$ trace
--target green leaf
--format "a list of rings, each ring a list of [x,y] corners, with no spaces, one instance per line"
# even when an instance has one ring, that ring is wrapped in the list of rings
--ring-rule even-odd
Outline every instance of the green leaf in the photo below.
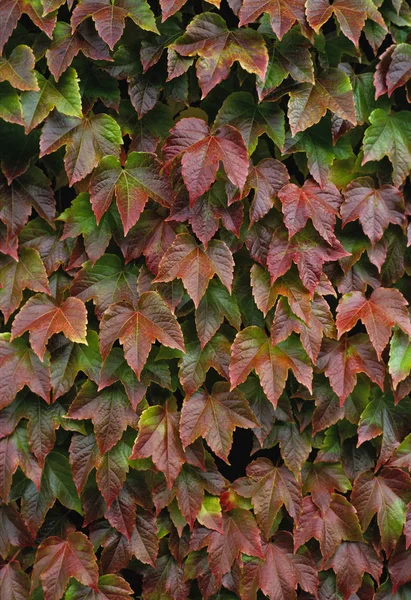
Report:
[[[411,169],[411,127],[408,112],[402,111],[395,113],[389,113],[382,109],[375,109],[369,117],[371,126],[366,129],[363,142],[364,156],[362,164],[372,161],[377,161],[383,159],[384,155],[388,157],[393,167],[393,183],[398,187],[402,184],[408,175]]]

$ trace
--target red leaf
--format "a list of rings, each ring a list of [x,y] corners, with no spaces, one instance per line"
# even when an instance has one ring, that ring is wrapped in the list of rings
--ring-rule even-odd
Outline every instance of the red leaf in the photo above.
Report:
[[[231,389],[244,382],[251,371],[255,370],[259,377],[264,391],[271,402],[276,408],[278,399],[283,391],[290,368],[300,383],[311,389],[312,371],[308,358],[296,338],[291,337],[276,346],[272,345],[263,330],[255,326],[250,326],[238,333],[233,344],[230,365],[230,373]]]
[[[379,288],[373,291],[368,300],[361,292],[352,292],[344,295],[341,299],[337,308],[336,324],[339,337],[345,332],[353,328],[359,319],[363,322],[379,359],[389,340],[392,328],[397,324],[406,334],[411,335],[411,325],[407,307],[407,302],[399,290],[392,288]]]
[[[405,223],[403,198],[401,192],[393,186],[389,185],[385,185],[378,189],[375,189],[371,178],[365,177],[356,179],[349,184],[344,192],[345,201],[341,208],[341,214],[343,222],[343,227],[347,223],[358,219],[362,226],[364,232],[369,238],[373,246],[381,239],[386,229],[390,223],[401,225]]]
[[[264,80],[268,62],[268,55],[263,36],[252,29],[240,29],[230,32],[221,16],[215,13],[206,12],[196,16],[187,27],[185,32],[171,47],[184,56],[193,56],[198,55],[196,66],[197,75],[203,98],[219,83],[228,77],[232,65],[235,61],[239,62],[243,69],[250,73],[255,73]]]
[[[288,172],[284,164],[274,159],[268,158],[262,160],[256,165],[251,168],[245,185],[244,196],[249,194],[250,190],[254,189],[254,197],[250,209],[250,226],[264,216],[273,207],[275,199],[282,188],[286,190],[289,179]]]
[[[0,596],[6,600],[10,599],[15,600],[25,600],[29,597],[30,589],[30,577],[22,570],[18,561],[14,561],[4,565],[0,569]]]
[[[100,453],[103,454],[115,446],[128,426],[137,428],[138,417],[132,408],[126,395],[120,387],[116,386],[112,386],[99,393],[95,384],[88,380],[83,386],[70,407],[68,414],[69,417],[76,420],[91,419],[93,423],[97,443]]]
[[[338,190],[333,184],[329,183],[322,188],[312,180],[308,178],[301,189],[294,184],[288,184],[281,189],[278,195],[281,202],[284,215],[284,222],[291,237],[303,229],[307,222],[308,218],[312,220],[314,227],[327,242],[332,245],[335,239],[334,231],[339,208],[342,201],[341,195]]]
[[[285,466],[275,467],[267,458],[259,458],[247,467],[247,477],[241,478],[234,482],[233,487],[240,495],[251,498],[256,517],[266,537],[269,538],[272,527],[279,510],[284,505],[290,515],[294,520],[298,520],[301,508],[301,486],[290,471]]]
[[[328,562],[325,568],[332,568],[336,574],[338,590],[342,593],[344,600],[348,600],[358,589],[361,585],[363,576],[365,572],[370,573],[379,586],[379,579],[381,575],[383,566],[375,551],[369,546],[363,543],[343,542],[338,548],[334,556]]]
[[[163,148],[163,152],[166,163],[166,167],[170,167],[171,163],[177,159],[181,159],[183,178],[189,193],[191,205],[210,188],[216,177],[220,161],[222,162],[228,178],[234,186],[242,190],[246,181],[249,162],[248,153],[241,135],[235,128],[229,125],[225,125],[211,132],[205,121],[197,118],[183,118],[172,128]]]
[[[206,250],[197,245],[194,238],[188,234],[179,234],[164,255],[160,263],[158,273],[155,281],[162,282],[169,282],[176,278],[180,278],[197,308],[201,299],[205,293],[210,279],[216,274],[231,294],[234,263],[231,252],[225,243],[219,240],[212,240]]]
[[[310,496],[306,496],[303,500],[302,510],[300,519],[295,527],[294,534],[294,546],[296,550],[303,544],[313,537],[319,541],[322,555],[324,561],[328,560],[341,546],[343,540],[358,542],[362,541],[362,536],[360,526],[356,512],[353,506],[342,496],[338,494],[332,494],[330,503],[323,515]]]
[[[226,462],[231,449],[233,432],[236,427],[249,428],[254,428],[258,423],[249,406],[243,393],[238,390],[230,391],[229,383],[215,383],[211,393],[201,389],[184,402],[181,414],[180,427],[180,433],[183,446],[186,447],[191,444],[200,436],[206,439],[211,449],[222,459]]]
[[[335,261],[349,255],[344,249],[338,240],[334,240],[333,244],[329,245],[316,233],[307,228],[303,231],[297,234],[290,240],[285,230],[279,227],[274,232],[271,241],[267,257],[267,264],[271,277],[271,283],[273,283],[281,276],[287,273],[294,262],[297,266],[301,280],[304,285],[311,294],[315,291],[320,282],[323,273],[322,270],[324,262]]]
[[[210,568],[216,580],[219,585],[223,575],[229,571],[236,558],[242,553],[252,556],[257,556],[263,559],[259,530],[251,513],[241,508],[236,508],[227,513],[223,513],[223,529],[222,533],[215,531],[211,532],[207,538],[207,542]]]
[[[125,21],[126,17],[131,18],[140,28],[158,33],[153,14],[148,5],[144,0],[134,0],[130,1],[124,0],[118,0],[114,3],[110,4],[109,0],[83,0],[80,4],[76,5],[71,18],[72,34],[83,20],[91,16],[95,22],[96,28],[100,36],[109,46],[111,50],[122,35],[125,25]]]
[[[168,179],[160,174],[161,164],[154,155],[147,153],[132,153],[127,158],[124,169],[121,168],[120,161],[115,157],[105,157],[101,160],[97,169],[93,172],[90,182],[90,199],[96,218],[97,224],[110,205],[115,193],[118,208],[122,220],[125,236],[138,219],[149,197],[163,205],[167,206],[172,203],[173,196]]]
[[[66,589],[71,576],[81,583],[97,590],[98,580],[98,570],[92,544],[85,535],[79,532],[69,533],[66,541],[57,537],[49,537],[38,546],[33,570],[32,583],[32,591],[41,582],[43,589],[45,600],[60,600]]]
[[[124,346],[125,358],[139,379],[152,345],[157,340],[169,347],[184,351],[184,341],[180,326],[174,316],[158,294],[154,292],[146,292],[140,296],[136,310],[130,305],[123,303],[117,303],[110,306],[105,313],[101,322],[100,341],[100,348],[103,359],[107,357],[115,340],[119,339],[120,343]]]
[[[317,33],[320,28],[334,13],[344,34],[357,46],[361,32],[364,27],[366,19],[371,19],[386,31],[386,26],[383,18],[372,1],[350,0],[336,0],[332,4],[327,0],[307,0],[307,20]]]
[[[305,23],[305,5],[304,0],[291,0],[291,3],[284,0],[271,0],[268,2],[263,2],[260,0],[244,0],[239,14],[240,18],[240,26],[255,22],[262,13],[268,13],[271,18],[271,26],[274,32],[280,40],[294,24],[298,20],[303,27]]]
[[[385,372],[384,365],[379,361],[375,352],[367,336],[363,334],[359,334],[349,337],[344,335],[339,341],[331,340],[324,340],[320,354],[318,358],[317,366],[320,370],[324,370],[334,391],[340,399],[340,405],[343,405],[346,399],[353,390],[357,381],[357,374],[361,372],[367,374],[369,378],[383,390]]]
[[[0,338],[0,408],[4,408],[12,402],[18,392],[26,385],[36,394],[48,402],[51,388],[49,361],[47,357],[45,361],[40,361],[36,354],[29,348],[24,339],[17,339],[10,341],[10,334],[2,334]]]
[[[63,146],[66,146],[64,162],[70,186],[83,179],[96,167],[101,159],[106,155],[118,156],[122,139],[120,127],[113,118],[105,114],[89,115],[80,119],[76,117],[68,117],[53,111],[43,126],[40,141],[40,157],[44,156],[54,152]]]
[[[409,475],[400,469],[392,468],[385,468],[375,478],[369,470],[361,474],[355,481],[352,494],[352,502],[358,513],[363,531],[366,531],[371,521],[376,514],[381,537],[381,544],[387,556],[391,554],[395,548],[403,529],[405,518],[406,504],[411,498],[411,479]]]
[[[0,508],[0,524],[2,535],[0,538],[0,555],[5,559],[9,551],[11,546],[22,548],[32,546],[34,542],[19,513],[12,504],[8,505],[3,504]]]
[[[13,321],[12,330],[12,340],[27,331],[30,331],[30,342],[33,349],[39,358],[43,360],[49,338],[56,333],[63,332],[66,337],[74,342],[87,344],[86,336],[87,314],[84,303],[77,298],[69,297],[59,305],[43,294],[37,294],[28,300]]]

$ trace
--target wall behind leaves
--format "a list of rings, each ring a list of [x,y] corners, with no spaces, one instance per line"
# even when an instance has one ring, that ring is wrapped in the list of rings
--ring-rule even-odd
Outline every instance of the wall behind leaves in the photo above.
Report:
[[[410,194],[411,146],[411,9],[406,0],[187,0],[0,0],[0,311],[0,600],[198,600],[258,600],[403,600],[411,598],[411,324],[409,313],[411,262]]]

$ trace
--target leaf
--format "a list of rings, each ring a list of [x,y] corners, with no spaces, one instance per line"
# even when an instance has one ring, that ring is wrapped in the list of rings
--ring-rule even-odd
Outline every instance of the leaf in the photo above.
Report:
[[[277,600],[284,598],[297,599],[296,589],[298,585],[316,595],[318,586],[318,576],[316,566],[309,556],[293,554],[292,541],[291,535],[287,532],[282,531],[275,535],[274,543],[263,544],[264,561],[255,565],[251,562],[244,564],[244,581],[242,582],[245,587],[251,583],[250,579],[253,574],[257,585],[270,600]],[[253,573],[256,566],[257,573]]]
[[[205,438],[211,449],[223,460],[228,462],[228,456],[231,449],[233,432],[236,427],[249,428],[255,427],[258,423],[248,405],[246,398],[240,390],[231,391],[228,383],[215,383],[210,393],[201,389],[184,402],[181,414],[180,427],[180,434],[184,449],[190,445],[200,436]]]
[[[343,226],[352,221],[359,220],[362,226],[364,232],[370,240],[373,246],[380,240],[390,223],[398,225],[404,225],[403,198],[399,190],[394,187],[389,185],[385,185],[378,189],[374,188],[372,179],[367,177],[355,179],[349,184],[344,192],[345,200],[341,208],[341,214],[343,221]]]
[[[294,520],[298,520],[301,508],[301,486],[297,481],[295,477],[285,466],[275,467],[269,459],[259,458],[247,467],[247,477],[241,478],[234,482],[233,487],[240,495],[251,498],[257,521],[268,539],[274,523],[280,509],[284,505],[289,514]]]
[[[72,33],[70,25],[60,20],[53,31],[53,41],[50,48],[46,52],[46,58],[49,69],[56,81],[58,81],[60,77],[71,64],[76,55],[81,51],[86,57],[95,60],[110,60],[109,48],[106,44],[98,35],[93,25],[87,21],[82,24]]]
[[[74,510],[81,514],[81,504],[75,487],[67,458],[58,452],[52,451],[47,457],[45,464],[44,471],[40,493],[41,495],[44,478],[47,482],[47,486],[52,497],[51,506],[56,498],[61,504],[71,510]],[[45,495],[47,501],[47,491]]]
[[[60,214],[58,219],[65,223],[62,235],[60,239],[76,238],[81,234],[83,237],[86,251],[93,264],[103,255],[109,243],[112,233],[112,225],[110,212],[103,216],[98,226],[92,208],[88,193],[81,192],[73,201],[70,207]]]
[[[344,471],[341,464],[332,464],[324,462],[317,462],[313,463],[305,463],[302,474],[303,480],[303,494],[310,492],[312,500],[320,510],[324,516],[331,502],[333,492],[338,491],[344,493],[351,489],[351,484]]]
[[[223,529],[222,533],[215,531],[211,532],[208,536],[208,552],[210,568],[218,584],[219,584],[223,575],[228,572],[237,556],[241,553],[251,556],[256,556],[263,558],[259,532],[253,516],[247,511],[241,508],[237,508],[227,513],[223,513]]]
[[[344,295],[341,299],[337,308],[336,324],[339,337],[345,332],[353,328],[359,319],[363,322],[379,359],[390,338],[392,328],[396,323],[406,334],[411,335],[411,327],[406,300],[397,289],[380,288],[373,291],[368,300],[361,292],[352,292]]]
[[[315,80],[315,84],[304,83],[291,92],[288,107],[288,117],[292,134],[294,136],[298,133],[319,122],[322,117],[326,114],[327,109],[339,117],[348,121],[354,125],[356,124],[356,116],[351,83],[347,75],[338,69],[331,68],[324,72]]]
[[[129,541],[135,527],[136,515],[136,504],[132,493],[124,486],[121,490],[117,498],[115,498],[111,504],[109,509],[105,512],[105,516],[112,527],[116,528],[119,532],[126,536]]]
[[[45,600],[58,600],[66,590],[70,577],[74,577],[79,582],[96,590],[98,583],[98,571],[92,545],[85,535],[79,532],[68,533],[67,540],[56,537],[49,537],[38,547],[33,570],[32,589],[41,581],[44,593]]]
[[[278,301],[271,329],[271,340],[274,345],[288,338],[293,331],[300,334],[302,345],[311,360],[316,364],[320,349],[323,336],[335,338],[335,329],[333,320],[328,303],[322,297],[318,297],[311,302],[311,314],[307,324],[292,314],[287,301],[283,297]]]
[[[209,242],[218,229],[220,218],[223,226],[238,238],[243,221],[243,205],[238,202],[229,205],[226,196],[224,182],[220,180],[213,184],[208,192],[198,198],[192,207],[189,206],[189,202],[186,194],[180,196],[173,205],[169,219],[181,222],[189,221],[193,231],[199,240],[207,247]]]
[[[0,554],[4,560],[9,552],[11,546],[19,548],[24,548],[32,546],[34,541],[28,531],[18,511],[11,505],[3,504],[0,508],[0,523],[2,535],[0,537]]]
[[[43,469],[46,457],[53,448],[56,440],[56,430],[60,427],[64,409],[57,402],[49,406],[39,398],[32,398],[30,402],[25,402],[21,415],[27,418],[28,422],[26,430],[30,448],[36,458]]]
[[[123,578],[118,575],[106,574],[98,578],[98,588],[96,591],[88,586],[84,586],[76,582],[71,585],[67,590],[65,596],[65,600],[129,600],[129,597],[133,592],[130,586]]]
[[[305,23],[305,17],[304,2],[301,0],[294,0],[288,3],[283,0],[271,0],[265,3],[260,0],[244,0],[239,14],[240,18],[240,26],[254,22],[263,13],[268,13],[271,18],[271,26],[274,32],[280,40],[290,29],[296,21],[300,22],[303,27]]]
[[[320,370],[324,370],[334,391],[340,399],[340,405],[343,405],[346,399],[353,390],[357,382],[357,374],[363,372],[375,383],[383,390],[385,369],[379,360],[367,336],[363,334],[357,334],[353,336],[343,336],[339,341],[331,340],[324,340],[320,354],[317,362],[317,366]]]
[[[124,485],[129,468],[128,460],[130,455],[130,447],[121,441],[116,445],[100,457],[97,467],[96,479],[98,487],[109,509],[114,500],[119,496],[120,492]]]
[[[20,100],[15,90],[11,87],[9,83],[5,82],[0,84],[0,116],[5,121],[19,125],[23,125],[22,117]]]
[[[342,199],[337,189],[333,184],[329,183],[322,188],[316,184],[313,180],[307,179],[301,189],[294,184],[285,185],[279,192],[278,196],[282,204],[282,208],[284,216],[284,222],[291,237],[303,229],[309,217],[318,232],[328,243],[332,245],[335,239],[334,228],[335,230],[336,219]]]
[[[149,197],[167,207],[172,203],[173,195],[168,180],[160,174],[161,164],[154,155],[147,153],[132,153],[128,155],[124,170],[121,168],[120,161],[115,157],[106,157],[101,160],[98,167],[93,173],[90,183],[90,199],[96,218],[97,224],[110,205],[115,193],[118,209],[122,220],[125,236],[138,219]]]
[[[409,475],[399,469],[385,468],[375,478],[372,473],[367,471],[363,473],[355,480],[352,495],[352,501],[358,513],[363,531],[366,531],[373,517],[377,514],[377,520],[381,538],[381,544],[388,558],[393,551],[401,535],[405,522],[406,504],[411,497],[411,480]]]
[[[310,496],[306,496],[303,500],[301,516],[299,521],[294,530],[294,547],[296,551],[303,544],[313,537],[319,541],[323,561],[329,560],[342,545],[343,540],[354,542],[362,542],[362,536],[361,529],[355,509],[344,496],[337,494],[332,494],[330,502],[326,510],[322,514],[320,510],[314,503]]]
[[[87,482],[88,477],[93,468],[97,467],[99,452],[94,435],[92,434],[85,436],[78,434],[74,434],[72,438],[69,450],[69,455],[70,465],[74,481],[78,494],[80,494]]]
[[[234,92],[225,100],[216,116],[213,126],[218,128],[224,125],[230,125],[234,127],[241,133],[247,148],[250,155],[255,151],[258,143],[258,139],[262,134],[266,133],[278,147],[282,148],[285,139],[284,126],[284,113],[275,105],[271,103],[265,103],[255,104],[253,97],[249,92]]]
[[[267,257],[267,264],[271,277],[272,284],[280,277],[288,272],[294,262],[297,265],[299,274],[303,284],[311,294],[315,291],[321,280],[323,264],[330,261],[334,261],[348,255],[338,240],[334,240],[332,247],[324,241],[314,232],[306,228],[301,232],[297,234],[290,240],[285,230],[279,227],[274,232],[270,244]]]
[[[257,76],[257,92],[260,101],[271,95],[286,78],[288,74],[295,80],[300,83],[307,82],[314,83],[314,75],[312,59],[309,50],[309,45],[306,38],[293,27],[284,37],[281,41],[275,43],[269,50],[269,60],[266,75],[264,81]],[[272,35],[270,31],[271,26],[267,25],[267,35]]]
[[[7,186],[5,182],[1,182],[0,189],[0,220],[7,226],[7,239],[10,240],[19,234],[26,224],[33,208],[44,219],[50,223],[54,220],[55,214],[55,202],[54,197],[49,180],[39,168],[35,167],[30,167],[25,174],[20,176]]]
[[[136,298],[137,292],[136,281],[137,283],[137,270],[134,265],[124,265],[122,260],[116,255],[106,253],[95,263],[85,262],[74,278],[71,288],[71,294],[76,297],[85,302],[93,300],[96,313],[100,319],[109,306],[122,301],[132,304]]]
[[[189,582],[184,581],[184,572],[182,567],[178,565],[172,556],[165,554],[158,559],[155,569],[150,569],[144,578],[143,583],[143,594],[152,597],[169,597],[178,600],[187,600],[189,592],[190,586]]]
[[[259,377],[265,393],[275,409],[286,382],[290,368],[296,377],[302,384],[311,389],[312,371],[308,358],[296,339],[291,337],[276,346],[272,345],[263,330],[255,326],[250,326],[238,333],[233,344],[230,365],[230,373],[231,389],[244,382],[251,371],[255,370]]]
[[[388,366],[391,377],[392,377],[394,389],[396,389],[399,383],[405,379],[409,374],[411,370],[410,353],[411,351],[409,345],[410,341],[408,335],[397,329],[391,339],[390,346],[390,357],[388,362]]]
[[[40,141],[40,156],[42,157],[54,152],[62,146],[66,146],[64,162],[70,185],[81,180],[93,170],[105,155],[118,156],[122,139],[120,128],[115,120],[108,115],[102,114],[86,116],[81,119],[62,115],[54,111],[48,118],[42,130]]]
[[[60,113],[69,116],[81,118],[82,114],[81,98],[80,93],[79,82],[76,71],[70,66],[60,78],[57,83],[52,76],[47,80],[41,74],[36,72],[37,84],[37,89],[33,91],[23,91],[21,97],[23,120],[26,132],[29,132],[42,122],[54,108]]]
[[[225,21],[218,14],[206,12],[195,17],[188,26],[185,32],[171,47],[183,56],[199,56],[196,63],[196,71],[203,98],[219,83],[228,77],[232,64],[237,60],[243,69],[250,73],[255,73],[264,80],[268,59],[268,54],[262,35],[251,29],[238,29],[232,32],[227,28]]]
[[[133,20],[136,25],[145,30],[158,32],[155,22],[154,16],[148,4],[145,0],[117,0],[112,4],[107,0],[82,0],[82,2],[75,7],[71,18],[72,32],[74,33],[77,28],[83,20],[92,17],[99,35],[108,45],[112,49],[121,37],[125,26],[125,20],[127,17]]]
[[[154,108],[159,99],[162,88],[161,83],[151,74],[138,74],[129,80],[129,94],[131,102],[140,119]]]
[[[158,469],[164,473],[170,490],[176,478],[179,474],[182,466],[185,461],[183,450],[179,434],[179,427],[180,413],[176,411],[174,402],[167,402],[166,407],[156,406],[151,406],[142,413],[139,423],[139,434],[136,441],[131,455],[131,459],[151,457]]]
[[[10,257],[5,256],[0,259],[0,280],[3,286],[0,290],[0,308],[3,313],[6,322],[11,315],[21,304],[23,297],[22,290],[29,289],[37,292],[50,293],[47,275],[43,263],[37,250],[29,248],[21,248],[19,255],[19,260],[17,261]]]
[[[247,178],[244,192],[244,196],[249,194],[252,188],[254,191],[254,197],[251,204],[250,211],[250,226],[263,217],[273,206],[276,198],[281,189],[288,183],[289,179],[288,172],[284,164],[274,159],[268,158],[262,160],[256,165],[251,168]]]
[[[287,468],[299,479],[302,468],[304,464],[307,460],[312,450],[311,437],[307,430],[301,433],[296,424],[287,422],[279,426],[274,425],[271,434],[266,440],[264,446],[271,446],[271,444],[279,442],[281,455]]]
[[[0,570],[0,592],[5,600],[9,598],[16,600],[24,600],[29,597],[30,585],[30,577],[22,570],[18,561],[14,561],[2,566]]]
[[[229,365],[231,344],[224,335],[217,333],[202,349],[200,344],[196,342],[188,343],[186,347],[186,352],[178,363],[179,367],[179,379],[187,397],[191,396],[205,382],[207,373],[211,367],[219,374],[227,380],[229,379]]]
[[[328,562],[326,568],[332,567],[337,577],[337,582],[338,588],[342,593],[345,600],[351,597],[358,589],[361,585],[363,576],[365,572],[370,573],[379,585],[379,580],[382,570],[382,565],[375,551],[369,546],[362,543],[345,542],[340,545],[335,554]]]
[[[384,20],[372,0],[337,0],[331,4],[326,0],[308,0],[306,5],[307,9],[307,18],[310,25],[317,33],[322,25],[334,14],[337,19],[343,33],[358,47],[361,32],[364,27],[366,19],[370,19],[384,29],[387,29]]]
[[[398,406],[394,405],[392,397],[389,394],[385,395],[377,395],[366,407],[362,414],[359,422],[358,437],[358,446],[366,441],[382,435],[381,445],[379,457],[377,464],[379,468],[390,459],[408,432],[409,421],[408,408],[409,403],[405,400]]]
[[[66,337],[74,342],[87,344],[86,336],[87,316],[86,310],[83,302],[77,298],[69,297],[59,305],[43,294],[37,294],[28,300],[13,321],[12,330],[12,340],[27,331],[30,331],[30,344],[41,361],[43,360],[48,339],[56,333],[63,332]]]
[[[210,188],[216,177],[220,161],[223,163],[225,172],[232,184],[242,190],[246,181],[249,163],[248,154],[243,138],[238,130],[230,125],[224,125],[210,132],[208,125],[202,119],[190,117],[181,119],[171,130],[163,148],[163,154],[168,168],[176,159],[181,159],[183,179],[189,193],[191,205]]]
[[[100,349],[103,359],[107,357],[115,340],[118,339],[124,347],[125,359],[139,379],[150,350],[152,344],[157,340],[169,347],[184,351],[184,341],[180,326],[174,316],[159,295],[155,292],[146,292],[139,297],[136,310],[130,304],[118,303],[111,305],[104,314],[101,324],[100,337]]]
[[[372,125],[367,128],[364,136],[363,145],[364,155],[362,164],[372,161],[381,160],[386,155],[391,162],[393,169],[393,182],[396,187],[400,186],[408,175],[411,169],[411,149],[409,141],[410,137],[410,130],[406,111],[402,111],[392,114],[388,114],[385,110],[378,108],[373,111],[369,118]]]
[[[95,382],[99,380],[101,365],[101,359],[98,342],[98,337],[95,331],[89,331],[87,335],[87,345],[73,343],[69,341],[63,336],[54,339],[51,349],[51,359],[50,363],[51,379],[53,391],[53,399],[55,400],[69,391],[74,383],[76,377],[80,370]]]
[[[33,71],[35,64],[35,57],[31,48],[26,45],[19,45],[14,48],[7,59],[4,57],[0,58],[0,81],[9,81],[13,87],[22,90],[38,90],[38,85],[37,80]]]
[[[227,289],[217,280],[211,279],[204,295],[200,301],[195,315],[196,327],[202,349],[212,339],[225,319],[236,329],[239,330],[241,325],[241,315],[236,298],[233,294],[230,295]],[[1,297],[1,289],[0,291],[0,299]]]
[[[130,231],[127,237],[117,240],[126,262],[133,260],[143,254],[148,268],[152,273],[157,274],[160,261],[165,252],[176,238],[175,224],[167,222],[157,213],[151,210],[146,209],[142,214],[138,222]]]
[[[259,266],[255,264],[251,269],[251,284],[255,301],[259,309],[265,314],[274,306],[279,295],[286,297],[291,308],[296,315],[304,322],[308,322],[311,312],[311,298],[309,292],[305,289],[300,280],[294,273],[290,271],[271,287],[270,281],[270,274]]]
[[[234,264],[231,252],[225,243],[219,240],[212,240],[206,250],[197,245],[194,238],[188,234],[179,234],[165,253],[160,263],[155,282],[169,282],[176,278],[180,278],[197,308],[208,287],[209,281],[216,274],[231,294]]]
[[[137,427],[137,416],[133,410],[127,397],[120,387],[116,386],[112,386],[98,393],[96,385],[88,380],[82,387],[79,393],[71,405],[68,414],[69,417],[76,420],[91,419],[93,423],[97,443],[101,455],[115,446],[128,426]]]
[[[410,44],[404,43],[400,43],[394,46],[390,46],[380,57],[380,62],[377,66],[374,76],[375,87],[377,91],[376,98],[385,93],[390,97],[396,89],[405,85],[410,78],[411,59]]]
[[[38,357],[30,348],[23,339],[17,339],[10,341],[10,334],[5,333],[0,335],[0,391],[1,402],[0,406],[2,409],[10,404],[14,399],[17,393],[26,385],[36,394],[48,402],[51,388],[49,361],[47,356],[44,361],[40,361]]]
[[[3,501],[7,503],[12,483],[13,476],[19,466],[28,478],[34,482],[37,488],[40,488],[41,469],[30,451],[27,441],[26,430],[22,427],[17,427],[11,436],[6,437],[0,440],[0,462],[1,466],[0,485],[0,496]]]

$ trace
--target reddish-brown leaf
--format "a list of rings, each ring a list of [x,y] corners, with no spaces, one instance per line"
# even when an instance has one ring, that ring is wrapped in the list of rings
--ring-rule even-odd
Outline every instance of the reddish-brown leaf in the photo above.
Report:
[[[86,335],[87,315],[84,303],[77,298],[69,297],[59,305],[44,294],[37,294],[28,300],[13,321],[12,330],[12,340],[27,331],[30,331],[30,342],[33,349],[39,358],[43,360],[49,338],[56,333],[63,332],[67,338],[74,342],[87,344]]]
[[[226,244],[219,240],[212,240],[208,245],[207,249],[198,246],[194,238],[188,234],[179,234],[165,253],[160,263],[157,276],[155,281],[162,282],[170,282],[176,278],[180,278],[197,308],[208,287],[209,281],[216,274],[230,293],[233,279],[234,261],[231,252]]]
[[[182,119],[172,128],[163,148],[163,152],[167,168],[177,159],[181,159],[182,175],[190,196],[191,205],[210,188],[216,177],[220,162],[222,162],[227,176],[233,185],[242,191],[246,182],[249,162],[248,153],[241,135],[233,126],[225,125],[211,132],[206,122],[201,119],[192,117]]]
[[[236,427],[249,428],[254,428],[258,423],[249,406],[245,396],[240,390],[230,391],[230,384],[222,382],[214,384],[211,392],[201,389],[184,402],[181,414],[180,427],[180,434],[184,447],[190,445],[200,436],[206,440],[212,450],[227,463],[232,444],[233,432]]]
[[[374,290],[368,300],[361,292],[357,291],[346,294],[342,297],[337,308],[336,324],[339,337],[345,332],[353,328],[359,320],[363,322],[379,359],[390,338],[392,328],[397,324],[406,334],[411,335],[411,323],[407,308],[407,302],[399,290],[392,288],[379,288]]]

